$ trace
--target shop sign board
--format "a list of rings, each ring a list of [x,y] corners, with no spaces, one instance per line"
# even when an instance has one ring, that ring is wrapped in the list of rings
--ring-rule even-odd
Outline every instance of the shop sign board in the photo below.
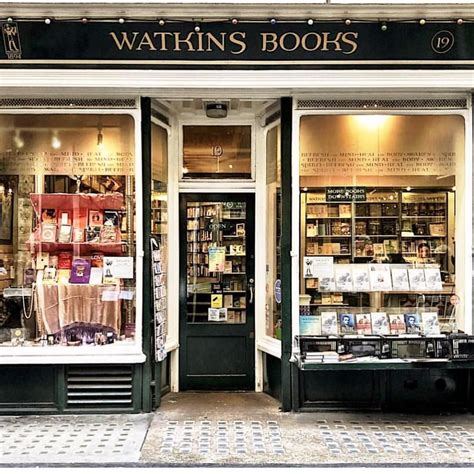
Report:
[[[461,24],[443,22],[427,22],[423,27],[417,22],[391,22],[386,30],[382,30],[379,22],[353,22],[347,25],[343,22],[319,22],[309,25],[305,22],[297,22],[239,21],[237,25],[230,22],[202,22],[197,29],[193,22],[168,22],[162,25],[155,21],[134,21],[131,17],[125,22],[102,21],[98,20],[83,23],[79,16],[76,21],[22,21],[0,22],[3,40],[0,44],[0,63],[14,67],[23,67],[29,64],[52,64],[64,68],[82,66],[106,68],[113,67],[164,68],[179,64],[188,67],[230,67],[237,65],[248,67],[330,67],[334,65],[341,67],[370,67],[377,64],[392,68],[427,67],[474,67],[474,23]]]
[[[362,187],[326,187],[326,202],[362,202],[367,200],[366,193],[366,188]]]

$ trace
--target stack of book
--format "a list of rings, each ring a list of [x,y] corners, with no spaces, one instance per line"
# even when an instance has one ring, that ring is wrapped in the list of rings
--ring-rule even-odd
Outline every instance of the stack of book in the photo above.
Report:
[[[332,363],[339,362],[339,356],[336,352],[332,351],[325,351],[321,352],[306,352],[305,363]]]

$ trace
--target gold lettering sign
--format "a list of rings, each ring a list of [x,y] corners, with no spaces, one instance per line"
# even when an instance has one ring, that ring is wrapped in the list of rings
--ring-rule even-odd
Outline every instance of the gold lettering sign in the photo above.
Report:
[[[300,176],[344,176],[348,177],[365,176],[446,176],[455,174],[457,161],[464,158],[464,119],[460,116],[439,116],[351,115],[329,116],[302,116],[300,132]]]

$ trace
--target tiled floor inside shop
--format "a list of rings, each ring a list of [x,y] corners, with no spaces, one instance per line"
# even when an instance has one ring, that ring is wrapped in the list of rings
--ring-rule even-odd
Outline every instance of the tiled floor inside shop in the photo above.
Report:
[[[352,465],[425,465],[434,464],[474,465],[474,416],[466,414],[435,416],[369,413],[281,413],[278,402],[267,395],[252,393],[187,393],[165,395],[160,409],[153,414],[125,415],[36,416],[0,417],[0,465],[32,464],[36,465],[91,464],[148,466],[169,465]]]

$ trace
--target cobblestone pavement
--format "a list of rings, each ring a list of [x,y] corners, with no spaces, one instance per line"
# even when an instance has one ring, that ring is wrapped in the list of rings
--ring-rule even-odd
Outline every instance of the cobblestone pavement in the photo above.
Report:
[[[240,465],[365,465],[451,465],[474,466],[474,415],[429,416],[370,413],[280,413],[278,402],[265,394],[247,393],[186,393],[165,395],[159,410],[153,414],[129,415],[81,415],[0,417],[0,467],[13,466],[20,464],[49,465],[116,465],[139,466]]]
[[[474,417],[470,415],[430,416],[390,414],[344,413],[283,413],[279,411],[277,402],[265,394],[245,393],[206,394],[198,393],[169,394],[163,399],[162,407],[155,415],[142,451],[141,462],[186,465],[193,464],[284,464],[296,465],[371,464],[474,464]]]

